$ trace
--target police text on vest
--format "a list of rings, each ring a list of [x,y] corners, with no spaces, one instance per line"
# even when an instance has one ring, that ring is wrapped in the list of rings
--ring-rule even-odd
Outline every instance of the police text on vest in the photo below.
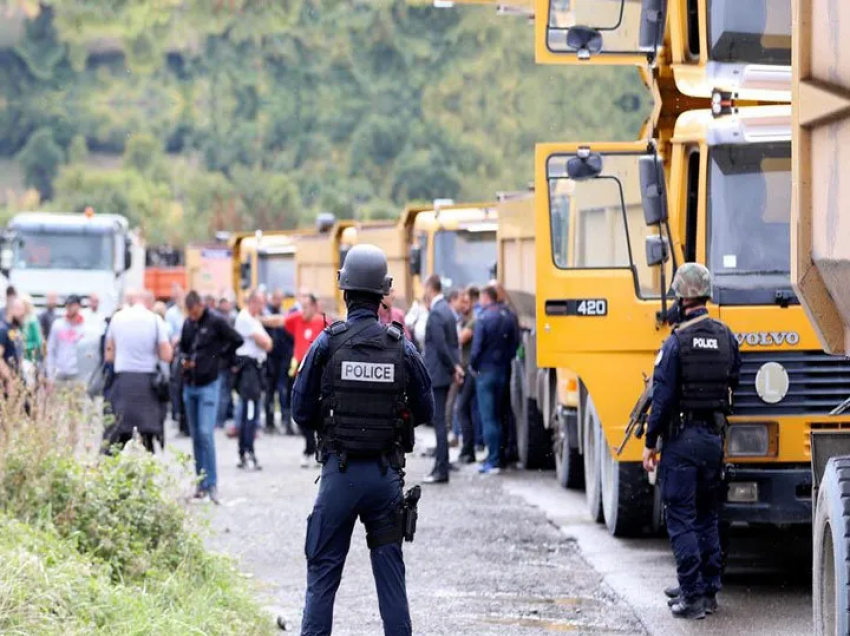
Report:
[[[718,344],[718,340],[715,338],[710,338],[694,337],[692,345],[693,347],[699,349],[712,349],[716,350],[719,348]]]
[[[342,380],[347,381],[376,382],[390,383],[394,382],[394,374],[395,366],[391,363],[374,363],[347,361],[342,361]]]

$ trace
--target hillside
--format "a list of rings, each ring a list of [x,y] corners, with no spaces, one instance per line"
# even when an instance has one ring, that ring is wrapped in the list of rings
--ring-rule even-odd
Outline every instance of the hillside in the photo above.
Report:
[[[9,28],[0,45],[0,161],[15,159],[29,186],[38,190],[47,208],[78,211],[91,204],[98,210],[123,213],[143,226],[151,241],[180,241],[207,237],[215,229],[292,226],[310,221],[320,210],[360,219],[395,216],[407,200],[436,198],[483,199],[498,191],[521,188],[533,179],[533,146],[537,141],[634,138],[650,104],[633,69],[566,69],[533,64],[533,27],[523,19],[496,16],[486,8],[433,9],[391,0],[132,0],[18,0],[8,4],[29,13],[22,29]],[[13,197],[7,211],[26,205]]]

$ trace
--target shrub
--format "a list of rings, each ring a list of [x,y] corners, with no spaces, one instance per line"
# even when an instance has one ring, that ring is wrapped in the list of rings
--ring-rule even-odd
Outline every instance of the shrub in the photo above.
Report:
[[[90,403],[74,395],[49,398],[21,393],[18,398],[0,402],[0,633],[41,634],[266,634],[270,628],[250,589],[227,559],[208,553],[178,500],[175,475],[164,462],[143,452],[125,452],[109,458],[97,454],[103,424]]]

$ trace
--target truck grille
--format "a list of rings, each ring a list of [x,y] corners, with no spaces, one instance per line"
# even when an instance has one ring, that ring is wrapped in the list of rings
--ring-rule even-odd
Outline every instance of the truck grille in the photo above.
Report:
[[[734,393],[733,414],[741,416],[784,415],[826,415],[850,396],[850,360],[842,356],[834,356],[819,352],[743,352],[740,385]],[[777,404],[766,404],[757,394],[755,383],[756,376],[761,366],[769,361],[781,364],[787,371],[790,383],[786,397]]]

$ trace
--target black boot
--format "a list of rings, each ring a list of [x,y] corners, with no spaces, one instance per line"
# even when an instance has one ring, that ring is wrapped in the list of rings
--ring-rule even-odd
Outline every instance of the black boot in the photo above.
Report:
[[[680,595],[680,589],[678,585],[672,586],[665,588],[664,593],[668,598],[673,599],[677,599]]]
[[[239,459],[239,461],[237,465],[237,468],[241,469],[245,469],[247,466],[247,462],[245,456],[242,454],[240,454]]]
[[[719,607],[716,595],[712,594],[710,595],[706,595],[704,599],[704,605],[706,614],[710,615],[715,613],[718,611]]]
[[[684,599],[678,600],[671,608],[671,612],[674,618],[678,618],[690,620],[699,620],[707,617],[703,600],[701,597],[689,602]]]

